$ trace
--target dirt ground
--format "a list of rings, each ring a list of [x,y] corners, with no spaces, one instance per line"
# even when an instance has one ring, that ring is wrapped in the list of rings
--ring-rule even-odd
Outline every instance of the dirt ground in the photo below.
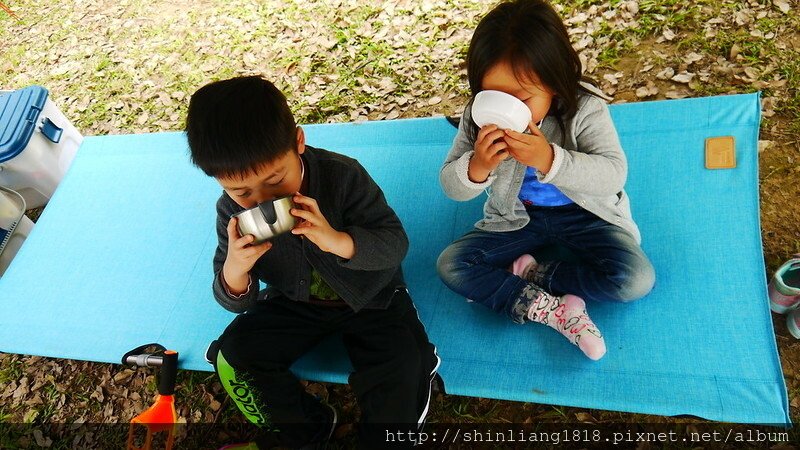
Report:
[[[353,1],[150,1],[141,0],[45,2],[41,0],[3,1],[19,15],[18,21],[0,12],[0,90],[39,84],[48,87],[55,102],[85,135],[181,130],[189,94],[209,80],[245,73],[264,73],[281,87],[296,86],[289,98],[301,123],[373,120],[459,114],[468,95],[462,56],[477,21],[494,1],[400,0],[369,5]],[[622,1],[576,0],[556,2],[589,73],[616,102],[625,102],[762,91],[763,118],[759,144],[761,222],[767,278],[800,247],[800,5],[797,1]],[[113,365],[0,353],[0,423],[37,425],[68,422],[125,424],[151,401],[155,388],[152,374]],[[696,420],[441,395],[434,399],[430,421],[445,423],[565,423],[572,424],[669,423],[684,429],[696,426]],[[221,426],[243,422],[211,373],[179,374],[180,421],[220,425],[206,429],[203,444],[186,445],[211,448],[238,434]],[[787,385],[792,421],[800,423],[800,342],[788,333],[784,316],[773,315],[776,340]],[[336,430],[334,448],[352,447],[357,407],[348,386],[308,383],[307,389],[336,403],[345,423]],[[0,448],[71,447],[24,428],[0,427]],[[120,430],[97,429],[92,437],[71,443],[74,448],[107,448],[101,439]]]

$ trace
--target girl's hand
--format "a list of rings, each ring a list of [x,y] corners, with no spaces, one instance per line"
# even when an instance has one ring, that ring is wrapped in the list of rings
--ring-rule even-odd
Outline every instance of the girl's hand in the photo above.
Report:
[[[468,174],[470,180],[477,183],[481,183],[487,180],[489,174],[493,170],[504,160],[508,158],[509,154],[507,150],[508,146],[504,139],[505,133],[495,125],[485,125],[479,132],[474,147],[474,154],[469,163]]]
[[[294,202],[302,207],[302,209],[294,208],[290,210],[291,214],[303,220],[291,230],[292,234],[304,236],[319,247],[323,251],[337,255],[345,259],[351,259],[355,253],[355,245],[350,235],[333,229],[321,212],[315,199],[296,193],[293,198]]]
[[[509,129],[505,130],[505,134],[504,141],[507,145],[507,151],[514,159],[527,166],[535,167],[540,172],[545,174],[549,172],[552,166],[554,156],[554,152],[552,147],[536,124],[532,121],[529,125],[530,134],[524,134]]]
[[[233,294],[239,294],[245,292],[249,284],[249,273],[256,261],[272,247],[272,243],[268,241],[257,245],[250,245],[255,238],[252,235],[240,236],[237,224],[237,217],[232,217],[227,227],[228,239],[228,247],[227,256],[223,266],[223,279]]]

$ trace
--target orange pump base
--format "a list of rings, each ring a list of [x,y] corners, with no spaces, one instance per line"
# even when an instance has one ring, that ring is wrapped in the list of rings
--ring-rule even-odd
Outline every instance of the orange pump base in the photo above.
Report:
[[[177,421],[177,413],[175,409],[173,395],[158,395],[153,405],[145,411],[131,420],[126,450],[151,450],[154,434],[161,432],[168,432],[165,448],[165,450],[171,450],[174,439],[174,428]],[[147,428],[147,432],[145,441],[141,447],[136,447],[134,443],[135,431],[136,424]]]

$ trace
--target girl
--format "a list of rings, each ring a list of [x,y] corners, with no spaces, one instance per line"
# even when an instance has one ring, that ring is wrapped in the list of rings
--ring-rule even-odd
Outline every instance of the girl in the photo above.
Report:
[[[444,283],[455,292],[510,317],[514,322],[536,321],[556,329],[594,361],[607,352],[602,335],[586,313],[584,300],[627,302],[643,297],[652,289],[655,277],[653,267],[640,247],[640,234],[631,216],[628,198],[623,188],[628,166],[601,92],[582,77],[582,65],[560,17],[545,0],[517,0],[500,3],[477,26],[467,52],[467,69],[472,98],[482,90],[499,90],[524,101],[533,115],[526,134],[487,125],[480,128],[471,120],[471,100],[465,109],[455,140],[440,172],[440,184],[451,199],[467,201],[488,190],[483,219],[477,222],[474,229],[447,247],[438,258],[437,269]],[[578,257],[578,262],[560,261],[538,262],[529,254],[553,243],[565,247]]]

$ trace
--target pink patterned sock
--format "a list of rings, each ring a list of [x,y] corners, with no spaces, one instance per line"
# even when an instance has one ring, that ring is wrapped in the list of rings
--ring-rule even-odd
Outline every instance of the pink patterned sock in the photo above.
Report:
[[[562,334],[572,343],[576,345],[592,360],[598,360],[603,357],[606,352],[606,347],[601,333],[586,313],[585,302],[580,297],[569,294],[559,297],[548,294],[541,290],[538,298],[533,301],[528,309],[527,316],[529,320],[547,325]]]
[[[509,268],[509,271],[518,276],[528,281],[531,281],[530,276],[538,268],[538,264],[534,257],[528,254],[523,254],[514,261]]]

